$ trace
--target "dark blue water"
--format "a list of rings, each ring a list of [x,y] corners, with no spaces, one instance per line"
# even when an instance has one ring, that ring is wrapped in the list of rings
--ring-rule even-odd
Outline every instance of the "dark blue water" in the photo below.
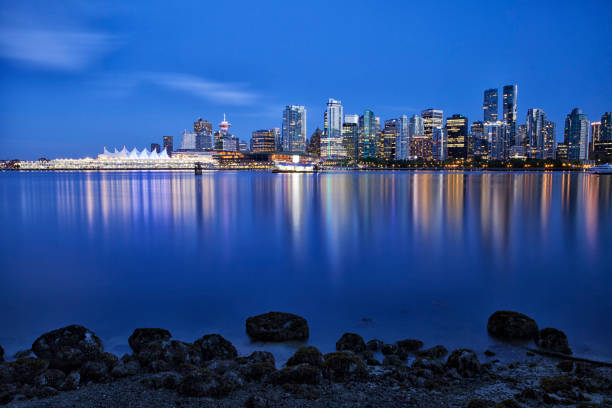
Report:
[[[127,338],[135,327],[166,327],[178,338],[191,341],[209,332],[218,332],[232,340],[242,354],[260,346],[249,342],[243,326],[247,316],[274,310],[288,311],[305,316],[311,324],[311,343],[328,352],[342,333],[348,330],[389,341],[405,338],[422,338],[428,345],[465,346],[479,350],[504,348],[486,335],[486,318],[497,309],[516,309],[534,317],[541,327],[556,327],[566,331],[575,354],[612,360],[612,276],[612,177],[573,173],[494,173],[372,172],[299,175],[256,172],[213,172],[197,177],[189,172],[15,173],[0,173],[0,342],[10,353],[28,346],[42,332],[72,323],[85,324],[102,337],[108,350],[120,354],[128,350]],[[279,345],[273,349],[281,359],[292,351]]]

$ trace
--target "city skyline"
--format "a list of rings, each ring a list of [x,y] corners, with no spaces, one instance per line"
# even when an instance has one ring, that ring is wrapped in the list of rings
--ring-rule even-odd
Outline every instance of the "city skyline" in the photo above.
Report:
[[[69,1],[52,11],[45,2],[27,1],[16,4],[6,3],[1,18],[4,41],[0,45],[0,78],[3,88],[0,100],[0,156],[4,158],[79,157],[98,154],[101,146],[135,145],[144,147],[166,135],[175,136],[175,148],[181,131],[200,117],[218,122],[225,111],[232,120],[232,133],[245,142],[254,130],[276,128],[282,125],[279,112],[287,105],[302,105],[308,113],[306,137],[324,126],[325,101],[332,97],[342,101],[344,112],[360,114],[367,108],[383,120],[415,115],[432,106],[447,115],[462,114],[473,122],[482,118],[483,90],[498,88],[498,119],[502,119],[503,85],[519,84],[517,123],[524,123],[529,108],[542,108],[548,120],[557,124],[557,142],[563,141],[563,124],[568,113],[577,106],[594,122],[610,109],[612,53],[607,22],[612,6],[604,1],[587,2],[578,7],[550,2],[531,4],[483,4],[468,10],[454,3],[406,5],[398,1],[379,7],[352,2],[333,4],[286,5],[279,3],[261,5],[255,10],[247,3],[215,4],[204,7],[195,2],[171,10],[157,3],[135,3],[130,6],[77,3]],[[322,6],[344,13],[337,31],[343,46],[335,55],[323,46],[327,40],[320,12]],[[207,30],[204,37],[197,23],[202,16],[221,18],[232,30]],[[430,30],[431,19],[410,17],[435,15],[441,26],[460,15],[464,23],[452,31]],[[533,37],[542,39],[537,51],[525,46]],[[262,15],[275,23],[267,26],[256,23]],[[489,18],[499,23],[499,30],[490,31]],[[376,63],[391,55],[394,64]],[[290,53],[287,47],[295,42],[298,52]],[[520,20],[521,31],[510,29]],[[35,41],[42,32],[46,41]],[[576,29],[568,30],[568,20]],[[580,55],[569,51],[580,48]]]

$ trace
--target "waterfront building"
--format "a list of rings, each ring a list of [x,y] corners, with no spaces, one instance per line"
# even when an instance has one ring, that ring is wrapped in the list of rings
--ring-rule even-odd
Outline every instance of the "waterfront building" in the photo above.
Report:
[[[546,121],[544,125],[543,133],[544,141],[543,159],[555,159],[556,139],[556,124],[551,121]]]
[[[346,122],[342,126],[342,133],[343,143],[344,149],[348,158],[353,159],[357,159],[359,155],[359,128],[357,123],[344,121]]]
[[[151,152],[155,151],[155,152],[159,153],[161,152],[161,148],[160,144],[156,143],[151,143]]]
[[[344,149],[342,134],[342,125],[344,116],[341,102],[332,98],[329,98],[327,104],[327,108],[325,112],[323,137],[321,139],[321,157],[325,159],[346,157],[346,153]]]
[[[484,91],[483,112],[483,122],[496,122],[498,119],[498,91],[497,87],[492,89],[488,89]]]
[[[163,144],[164,150],[166,150],[169,156],[172,156],[172,152],[174,151],[173,146],[173,136],[163,136],[162,141],[163,139]]]
[[[274,129],[263,129],[261,130],[253,131],[250,143],[250,150],[255,153],[258,152],[274,152],[276,148],[275,132]]]
[[[249,152],[249,148],[246,142],[247,141],[240,140],[239,143],[239,151],[243,153],[247,153]]]
[[[560,160],[567,161],[569,158],[569,152],[568,145],[564,143],[559,143],[557,146],[555,155],[555,159]]]
[[[213,149],[218,151],[223,150],[223,140],[224,136],[225,136],[221,130],[218,130],[214,132],[213,139]]]
[[[384,128],[381,132],[381,136],[379,140],[378,157],[387,160],[392,160],[395,158],[396,142],[396,133],[397,119],[385,120]]]
[[[278,128],[273,128],[275,140],[275,151],[279,152],[282,151],[282,141],[280,128],[276,127]]]
[[[370,110],[365,110],[363,114],[359,119],[359,127],[360,131],[359,140],[359,158],[376,158],[377,138],[377,130],[376,119],[373,112]]]
[[[484,133],[490,150],[488,156],[489,160],[505,160],[509,154],[509,148],[511,144],[509,139],[510,133],[508,130],[508,125],[504,122],[499,121],[495,122],[488,122],[484,124]]]
[[[488,157],[488,144],[486,139],[484,136],[484,123],[481,121],[476,121],[471,124],[470,131],[470,143],[468,147],[468,157],[472,157],[484,160]]]
[[[468,118],[460,114],[455,114],[446,119],[446,147],[447,157],[450,159],[466,159],[468,151]]]
[[[239,139],[236,138],[232,135],[228,135],[222,138],[222,146],[221,150],[228,152],[238,152],[239,150]]]
[[[590,159],[594,158],[594,151],[595,145],[599,143],[600,142],[601,134],[601,122],[591,122],[590,127],[589,157]]]
[[[519,124],[521,125],[517,125],[516,138],[516,140],[511,140],[511,143],[519,145],[524,146],[528,145],[527,130],[527,125],[525,124]],[[516,143],[517,139],[519,143]]]
[[[213,136],[212,123],[201,118],[197,119],[199,120],[194,121],[193,128],[194,133],[196,134],[195,149],[200,150],[212,150],[214,142],[213,141]]]
[[[313,134],[312,134],[308,144],[307,151],[307,153],[311,155],[316,157],[320,157],[320,142],[322,134],[322,132],[318,127]]]
[[[423,118],[415,114],[410,118],[409,125],[409,139],[410,139],[414,137],[424,136],[424,125]]]
[[[407,115],[402,115],[397,119],[396,128],[395,155],[395,160],[408,160],[409,154],[409,142],[410,138],[409,133],[410,122]]]
[[[282,126],[282,146],[284,152],[304,152],[306,148],[306,110],[304,106],[296,105],[287,105],[283,111]]]
[[[438,126],[433,129],[431,148],[431,159],[442,161],[448,159],[448,136],[446,130],[443,126]],[[428,158],[424,156],[423,158]]]
[[[599,141],[593,142],[593,159],[601,161],[612,162],[612,112],[605,112],[602,116],[599,128],[597,132]]]
[[[517,140],[516,135],[517,107],[517,85],[507,85],[503,87],[503,121],[506,123],[509,134],[506,140],[511,141],[511,144],[521,144],[521,141]]]
[[[433,136],[429,137],[422,135],[424,136],[418,136],[411,138],[410,143],[410,157],[416,159],[420,158],[426,160],[433,160]],[[443,129],[440,125],[435,129]]]
[[[355,114],[345,114],[344,117],[344,123],[352,123],[358,125],[359,123],[359,115]]]
[[[564,142],[568,148],[568,159],[570,160],[583,161],[588,159],[588,144],[589,122],[586,115],[578,108],[574,108],[571,113],[567,115],[565,123]]]
[[[602,115],[601,122],[601,129],[600,142],[612,142],[612,112],[606,112]]]
[[[443,110],[429,108],[421,112],[421,116],[423,119],[423,135],[431,139],[433,138],[433,129],[440,126],[443,126]]]
[[[193,132],[196,133],[204,133],[202,132],[212,133],[212,123],[208,121],[204,120],[200,117],[198,120],[194,121],[193,128]]]
[[[544,129],[546,121],[546,114],[542,109],[536,108],[530,108],[527,112],[526,124],[527,144],[521,144],[526,148],[526,157],[537,159],[543,159],[545,146]]]
[[[190,132],[186,129],[185,128],[183,132],[182,132],[180,148],[182,150],[195,150],[196,148],[196,133]]]

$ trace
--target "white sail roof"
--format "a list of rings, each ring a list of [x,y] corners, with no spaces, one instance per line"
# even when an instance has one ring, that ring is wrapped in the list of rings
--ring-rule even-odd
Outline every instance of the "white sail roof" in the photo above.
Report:
[[[107,160],[111,159],[128,160],[166,160],[170,158],[165,147],[161,153],[159,153],[155,150],[149,152],[145,147],[142,151],[140,151],[134,147],[130,152],[124,145],[121,151],[119,151],[115,148],[113,148],[113,152],[109,151],[105,146],[103,149],[103,153],[99,154],[97,158]]]

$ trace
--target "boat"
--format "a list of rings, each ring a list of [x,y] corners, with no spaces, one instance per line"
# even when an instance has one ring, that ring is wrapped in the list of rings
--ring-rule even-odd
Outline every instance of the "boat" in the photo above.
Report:
[[[312,173],[317,171],[316,165],[311,163],[296,163],[276,162],[271,172],[278,173]]]
[[[610,164],[601,164],[603,165],[599,165],[588,168],[586,171],[592,174],[597,174],[601,175],[606,174],[612,174],[612,165]]]

